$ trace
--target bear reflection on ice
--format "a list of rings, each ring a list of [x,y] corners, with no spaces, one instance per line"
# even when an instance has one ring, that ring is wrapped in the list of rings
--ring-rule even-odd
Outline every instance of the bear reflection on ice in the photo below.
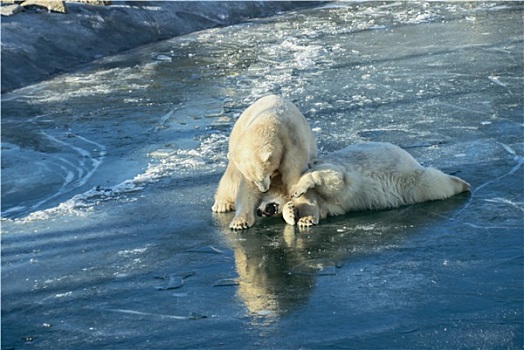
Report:
[[[448,175],[434,168],[421,166],[408,152],[390,143],[370,142],[350,146],[314,162],[310,169],[306,171],[288,195],[282,190],[271,190],[265,194],[257,210],[258,216],[270,216],[281,213],[289,225],[312,226],[328,216],[340,215],[352,211],[371,209],[384,209],[433,200],[443,199],[470,190],[470,185],[458,177]]]

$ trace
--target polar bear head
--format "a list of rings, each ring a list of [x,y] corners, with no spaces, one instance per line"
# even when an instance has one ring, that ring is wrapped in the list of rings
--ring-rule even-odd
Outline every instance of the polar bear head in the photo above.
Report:
[[[281,156],[281,152],[279,148],[267,144],[260,147],[253,148],[245,147],[236,147],[233,151],[228,154],[228,159],[233,162],[239,171],[243,176],[245,180],[255,185],[259,191],[264,193],[269,190],[271,183],[271,177],[278,173],[278,168],[280,164]]]

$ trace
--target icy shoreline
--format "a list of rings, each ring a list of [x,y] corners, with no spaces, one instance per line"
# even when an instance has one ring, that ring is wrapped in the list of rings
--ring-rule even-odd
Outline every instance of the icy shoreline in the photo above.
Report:
[[[200,30],[239,23],[251,18],[270,16],[283,11],[316,6],[321,2],[313,1],[249,1],[245,2],[209,1],[160,1],[148,2],[126,1],[112,1],[110,6],[95,6],[86,4],[67,2],[67,14],[44,11],[25,11],[9,17],[2,16],[1,93],[7,92],[44,80],[56,74],[69,71],[79,65],[90,62],[96,59],[150,43]]]

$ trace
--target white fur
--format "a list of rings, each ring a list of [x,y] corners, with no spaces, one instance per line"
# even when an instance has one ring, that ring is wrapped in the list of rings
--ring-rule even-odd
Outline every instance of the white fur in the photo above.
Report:
[[[215,202],[211,210],[218,212],[226,212],[236,209],[236,214],[230,224],[231,229],[244,229],[253,225],[255,221],[255,207],[264,193],[270,189],[273,177],[279,175],[282,183],[288,193],[292,185],[296,184],[301,175],[307,168],[309,161],[316,156],[316,144],[314,136],[305,118],[291,102],[278,96],[270,95],[258,100],[244,111],[235,124],[230,135],[228,156],[229,162],[226,170],[219,183],[215,196]]]
[[[333,153],[318,161],[304,174],[290,192],[293,199],[287,202],[282,196],[276,200],[287,223],[292,225],[307,226],[318,224],[319,220],[330,216],[343,214],[350,211],[392,208],[427,201],[447,198],[470,189],[470,185],[457,177],[445,174],[437,169],[422,167],[409,153],[394,145],[387,143],[370,142],[351,146]],[[268,193],[268,197],[274,198],[275,194]],[[262,205],[268,205],[264,197]]]

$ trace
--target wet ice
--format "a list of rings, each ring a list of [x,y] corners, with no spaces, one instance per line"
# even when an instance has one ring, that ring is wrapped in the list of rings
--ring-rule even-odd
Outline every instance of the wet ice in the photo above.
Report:
[[[24,338],[41,347],[151,346],[169,348],[174,344],[189,348],[228,344],[235,348],[340,347],[371,348],[522,348],[522,230],[523,84],[521,6],[515,3],[394,3],[335,3],[319,9],[290,13],[226,28],[208,30],[154,44],[96,62],[86,68],[2,96],[2,341],[13,347],[24,347]],[[420,161],[464,178],[474,186],[471,195],[385,211],[357,213],[328,220],[318,227],[299,231],[274,218],[258,220],[254,228],[240,235],[228,232],[229,216],[211,214],[212,194],[227,161],[227,137],[236,117],[253,101],[269,92],[285,95],[300,107],[314,131],[323,154],[356,142],[385,141],[403,146]],[[40,169],[37,177],[24,176],[29,170]],[[194,271],[192,277],[177,276],[177,272]],[[175,289],[155,291],[156,286]]]

